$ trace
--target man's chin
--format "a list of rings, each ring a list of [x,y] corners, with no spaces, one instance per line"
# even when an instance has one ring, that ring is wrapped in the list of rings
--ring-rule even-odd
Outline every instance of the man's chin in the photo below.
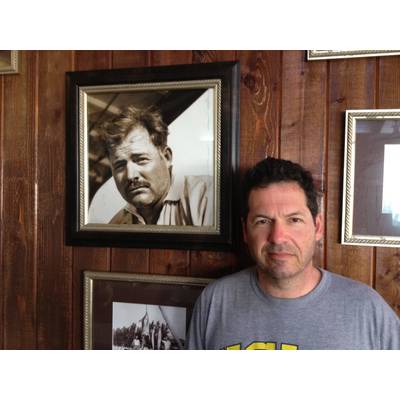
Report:
[[[275,280],[282,280],[291,278],[299,274],[301,271],[292,266],[285,265],[284,263],[278,264],[280,263],[274,263],[274,265],[265,266],[265,265],[259,266],[261,265],[258,266],[259,272]]]

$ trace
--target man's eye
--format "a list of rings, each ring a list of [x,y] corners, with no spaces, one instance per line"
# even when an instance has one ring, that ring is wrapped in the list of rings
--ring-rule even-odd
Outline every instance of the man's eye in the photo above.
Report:
[[[292,217],[290,220],[290,222],[295,223],[303,222],[302,221],[302,219],[297,217]]]
[[[139,165],[143,165],[148,163],[149,162],[149,158],[147,157],[139,157],[134,161]]]
[[[265,218],[261,218],[263,219],[257,219],[255,222],[256,225],[263,225],[268,224],[269,220]]]
[[[126,162],[122,161],[118,162],[116,162],[113,166],[114,169],[116,170],[120,170],[124,168],[126,164]]]

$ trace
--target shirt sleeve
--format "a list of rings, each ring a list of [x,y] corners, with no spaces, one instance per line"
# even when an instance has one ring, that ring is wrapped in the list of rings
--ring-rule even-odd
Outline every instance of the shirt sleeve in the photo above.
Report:
[[[208,317],[207,317],[209,306],[209,299],[208,292],[207,288],[205,288],[198,299],[193,310],[192,316],[188,332],[188,335],[186,343],[186,349],[191,350],[206,350],[206,342],[205,338],[206,334],[207,321]]]

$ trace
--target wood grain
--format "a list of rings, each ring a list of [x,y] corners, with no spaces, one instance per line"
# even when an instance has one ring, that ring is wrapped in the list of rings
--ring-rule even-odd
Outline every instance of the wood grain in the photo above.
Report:
[[[325,165],[324,161],[326,142],[326,124],[327,106],[325,101],[327,93],[327,62],[306,62],[304,51],[287,51],[283,53],[282,66],[282,105],[280,143],[280,157],[299,163],[312,173],[318,189],[323,195],[320,209],[323,216],[325,212]],[[324,266],[324,240],[322,239],[317,246],[314,261],[315,265]]]
[[[35,144],[37,132],[36,127],[35,103],[37,99],[37,84],[36,80],[37,72],[37,52],[20,52],[20,73],[16,75],[10,75],[3,78],[4,88],[3,120],[2,153],[3,174],[2,191],[3,198],[2,203],[2,264],[4,284],[4,291],[0,292],[3,297],[4,310],[3,339],[5,349],[30,349],[36,347],[37,309],[36,305],[37,293],[36,282],[37,276],[36,241],[35,190],[36,172],[35,168],[36,160]]]
[[[378,247],[376,250],[376,268],[375,285],[376,289],[394,309],[400,317],[400,249]],[[378,69],[379,73],[378,82],[379,87],[377,104],[377,108],[400,109],[400,56],[393,57],[382,57],[379,61]]]
[[[73,247],[73,270],[72,293],[73,330],[72,341],[72,347],[75,349],[83,349],[83,336],[82,338],[83,326],[83,271],[87,270],[94,271],[110,271],[110,254],[111,250],[108,248],[84,247]],[[108,69],[111,63],[111,51],[76,51],[74,55],[74,70],[78,71],[85,70]]]
[[[280,106],[281,56],[280,51],[239,51],[237,54],[241,64],[241,98],[240,113],[241,117],[240,126],[241,137],[240,168],[243,171],[247,169],[268,155],[279,155]]]
[[[326,157],[328,163],[327,170],[327,200],[326,237],[327,269],[371,285],[373,280],[372,270],[373,266],[373,251],[369,248],[358,246],[344,246],[340,244],[343,163],[344,141],[344,117],[346,109],[354,109],[373,108],[375,95],[375,59],[362,58],[347,60],[336,60],[330,63],[329,78],[329,116],[328,149]]]
[[[65,171],[67,167],[65,163],[65,71],[72,69],[72,51],[41,51],[39,57],[38,90],[40,94],[38,101],[38,155],[37,168],[38,190],[38,246],[37,250],[38,264],[38,349],[49,349],[72,348],[72,248],[64,246],[65,197]]]

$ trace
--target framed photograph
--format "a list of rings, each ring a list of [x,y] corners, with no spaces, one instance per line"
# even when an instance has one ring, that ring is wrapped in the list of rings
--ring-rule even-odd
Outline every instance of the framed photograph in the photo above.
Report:
[[[0,50],[0,74],[13,74],[18,73],[18,51],[14,50]]]
[[[400,109],[384,109],[380,110],[346,110],[346,125],[344,167],[342,231],[342,244],[399,247],[400,243],[400,187],[399,182],[400,160]]]
[[[400,55],[400,50],[307,50],[307,59],[310,60],[340,59],[345,58],[373,57],[381,56]]]
[[[67,221],[67,244],[80,245],[231,250],[234,239],[233,216],[236,205],[234,191],[238,171],[239,133],[239,87],[240,71],[238,62],[212,63],[99,71],[67,72]]]
[[[156,275],[97,272],[96,272],[85,271],[84,276],[84,349],[143,350],[182,350],[185,346],[186,334],[188,329],[193,308],[196,300],[204,288],[212,280],[196,278]]]

